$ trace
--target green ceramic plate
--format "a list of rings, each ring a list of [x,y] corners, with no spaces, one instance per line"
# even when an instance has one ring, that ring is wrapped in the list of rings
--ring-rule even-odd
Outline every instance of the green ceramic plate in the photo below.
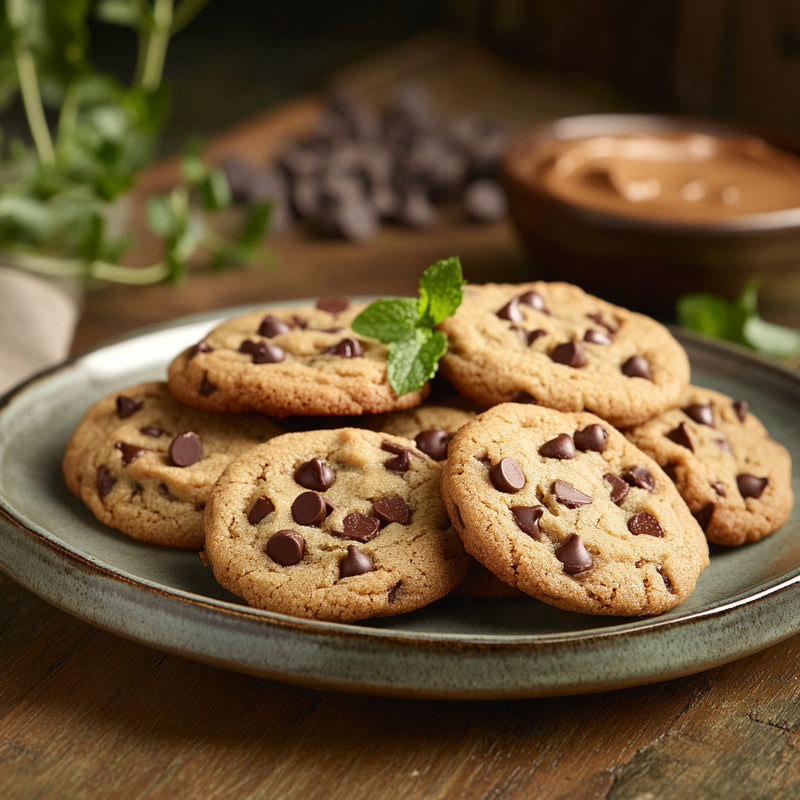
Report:
[[[66,440],[86,408],[99,397],[146,379],[164,379],[167,363],[180,349],[200,339],[221,318],[250,309],[239,308],[181,320],[107,345],[27,382],[0,401],[0,567],[18,582],[65,611],[102,628],[171,653],[263,677],[310,686],[389,695],[448,698],[503,698],[581,693],[646,683],[697,672],[764,648],[800,631],[800,522],[797,511],[783,529],[759,543],[735,549],[716,549],[693,594],[683,605],[655,619],[609,619],[563,612],[532,600],[484,601],[447,598],[419,612],[371,623],[348,625],[301,620],[248,608],[218,586],[195,552],[171,551],[133,541],[100,524],[63,486],[59,467]],[[739,350],[681,335],[692,361],[694,382],[749,401],[751,409],[796,457],[800,452],[800,377]]]

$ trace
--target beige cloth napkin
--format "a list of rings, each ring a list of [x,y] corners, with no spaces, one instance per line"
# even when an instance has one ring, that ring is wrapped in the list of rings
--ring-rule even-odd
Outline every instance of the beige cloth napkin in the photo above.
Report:
[[[68,355],[80,309],[78,294],[55,282],[14,269],[0,268],[0,394],[37,372],[61,361]]]

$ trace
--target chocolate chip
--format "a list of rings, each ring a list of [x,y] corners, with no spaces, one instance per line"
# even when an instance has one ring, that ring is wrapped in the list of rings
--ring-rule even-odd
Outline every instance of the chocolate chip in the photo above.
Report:
[[[526,342],[529,346],[535,342],[539,338],[546,335],[547,331],[543,329],[539,328],[527,332],[526,337],[525,335]]]
[[[668,439],[675,443],[688,449],[692,452],[694,452],[694,447],[689,432],[688,426],[685,422],[681,422],[677,427],[665,434]]]
[[[318,298],[316,302],[316,308],[323,311],[333,314],[338,314],[347,310],[350,306],[350,299],[345,296],[328,296]]]
[[[266,550],[267,555],[276,563],[282,566],[291,566],[297,564],[303,559],[305,547],[305,539],[298,533],[291,530],[280,530],[271,536],[267,541]]]
[[[375,514],[382,524],[385,525],[396,523],[403,525],[408,525],[411,520],[411,510],[407,503],[402,497],[395,496],[376,499],[374,502],[373,509]]]
[[[693,515],[703,531],[706,531],[709,525],[715,509],[714,503],[709,503],[697,512],[693,512]]]
[[[268,338],[287,333],[291,331],[291,325],[285,321],[268,313],[261,321],[258,331],[258,335]]]
[[[325,351],[326,352],[344,358],[353,358],[363,356],[363,347],[358,339],[347,337]]]
[[[743,498],[751,498],[756,499],[760,497],[769,482],[768,477],[758,477],[754,475],[746,473],[740,473],[736,478],[739,491]]]
[[[733,402],[732,406],[736,415],[740,422],[744,422],[747,415],[749,409],[749,405],[747,401],[743,400],[738,400]]]
[[[556,479],[552,485],[551,490],[557,501],[566,507],[572,509],[584,506],[592,503],[592,498],[576,489],[573,485],[561,479]]]
[[[733,451],[730,443],[726,438],[715,439],[715,444],[723,451],[733,456]]]
[[[140,433],[151,438],[159,438],[163,434],[163,430],[156,426],[146,426],[139,429]]]
[[[440,429],[427,429],[422,431],[415,437],[415,441],[417,448],[435,460],[439,461],[447,459],[447,450],[448,442],[450,437],[447,431]]]
[[[359,512],[352,512],[344,517],[343,524],[343,532],[332,531],[333,534],[340,537],[350,539],[354,539],[362,543],[365,543],[373,539],[378,535],[380,528],[380,521],[378,518],[366,515]]]
[[[158,487],[158,491],[160,495],[169,501],[173,502],[177,499],[172,493],[166,483],[161,482]]]
[[[96,487],[99,497],[103,498],[108,495],[116,483],[116,480],[110,472],[106,465],[101,464],[97,469],[96,482]]]
[[[272,513],[275,509],[274,503],[267,497],[263,495],[256,499],[248,513],[248,520],[251,525],[256,525],[264,519],[268,514]]]
[[[403,472],[407,471],[410,467],[409,453],[408,449],[392,442],[384,441],[381,446],[381,449],[388,452],[394,453],[395,457],[384,462],[384,467],[392,471]]]
[[[629,490],[629,484],[621,478],[611,473],[607,473],[602,477],[611,485],[610,498],[615,505],[620,505],[623,500],[626,496]]]
[[[574,458],[576,453],[574,443],[570,434],[562,433],[544,443],[539,449],[539,454],[543,456],[548,457],[565,460]]]
[[[170,457],[174,465],[180,467],[187,467],[199,461],[203,458],[203,447],[199,436],[193,432],[186,432],[175,437],[171,442],[169,450]]]
[[[507,493],[514,493],[522,489],[526,485],[526,480],[522,468],[517,461],[511,458],[506,457],[490,468],[489,473],[490,480],[497,490]]]
[[[347,546],[347,554],[344,559],[340,562],[339,569],[339,574],[340,578],[344,578],[368,573],[374,569],[374,563],[370,556],[360,550],[354,545]]]
[[[601,312],[593,312],[586,315],[589,319],[607,330],[609,334],[614,334],[619,330],[619,325],[610,324],[605,321],[604,320]]]
[[[206,397],[210,395],[216,391],[218,387],[213,383],[209,380],[206,373],[204,375],[198,390],[201,396]]]
[[[648,535],[656,537],[664,537],[664,532],[659,522],[653,515],[646,511],[640,511],[633,515],[629,520],[627,524],[628,530],[635,535]]]
[[[402,581],[399,581],[389,589],[387,593],[387,601],[390,605],[397,601],[402,594]]]
[[[683,408],[683,410],[691,419],[699,424],[714,427],[714,418],[713,407],[710,403],[708,404],[693,403]]]
[[[123,395],[119,395],[116,399],[116,405],[117,415],[120,420],[127,418],[131,416],[143,407],[143,401]]]
[[[122,455],[122,462],[123,466],[126,466],[146,452],[146,449],[139,446],[119,441],[115,443],[114,447],[120,451]]]
[[[544,506],[538,505],[536,506],[515,506],[510,509],[514,519],[519,529],[536,540],[541,540],[541,531],[539,527],[539,520],[544,515]]]
[[[564,571],[569,574],[575,574],[586,571],[592,568],[593,562],[591,555],[586,549],[580,536],[576,533],[573,533],[565,544],[555,550],[555,555],[562,563]]]
[[[710,485],[714,490],[717,495],[721,497],[726,497],[726,491],[724,486],[721,482],[717,481],[710,484]]]
[[[655,480],[649,469],[643,465],[633,465],[623,475],[624,480],[633,486],[645,489],[649,492],[653,492],[655,487]]]
[[[664,583],[666,590],[671,594],[675,594],[676,592],[675,588],[671,580],[663,568],[664,567],[656,567],[657,571],[661,577]]]
[[[603,426],[597,423],[593,423],[581,430],[576,430],[573,435],[573,439],[576,447],[582,451],[591,451],[602,452],[606,449],[609,433]]]
[[[652,375],[648,361],[642,355],[636,355],[627,359],[622,365],[621,370],[623,374],[629,377],[638,377],[652,381]]]
[[[573,340],[555,346],[550,353],[550,357],[554,362],[577,368],[585,366],[588,362],[585,351],[580,343]]]
[[[333,506],[320,494],[314,491],[306,491],[297,496],[292,505],[291,510],[293,519],[298,525],[313,526],[319,526],[330,512]]]
[[[279,363],[285,360],[286,354],[284,350],[277,345],[267,340],[261,340],[257,342],[252,354],[252,361],[256,364]]]
[[[325,462],[318,458],[314,458],[301,464],[296,470],[294,474],[294,479],[297,483],[305,488],[317,491],[324,491],[331,487],[335,480],[335,473]]]
[[[517,298],[513,298],[500,309],[496,314],[498,318],[514,322],[520,322],[524,321],[524,316],[519,307],[519,302]]]
[[[190,360],[200,353],[205,353],[214,352],[212,347],[206,340],[202,340],[196,344],[190,349],[188,357]]]
[[[549,314],[543,296],[538,292],[534,290],[530,290],[520,295],[518,299],[520,303],[527,305],[531,308],[542,313]]]
[[[590,329],[585,332],[583,339],[585,342],[600,345],[610,345],[612,341],[611,337],[606,333],[594,329]]]

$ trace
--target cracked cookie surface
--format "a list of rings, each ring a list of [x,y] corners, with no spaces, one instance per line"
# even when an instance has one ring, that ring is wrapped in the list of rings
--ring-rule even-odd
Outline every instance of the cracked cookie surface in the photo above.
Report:
[[[287,433],[249,451],[227,468],[217,483],[205,511],[206,555],[218,582],[252,606],[295,616],[341,622],[398,614],[417,609],[449,593],[462,578],[470,561],[450,523],[439,492],[440,465],[416,448],[412,440],[359,428]]]
[[[566,413],[533,405],[508,403],[495,406],[461,428],[452,440],[441,483],[443,500],[468,552],[503,581],[543,601],[568,610],[594,614],[627,615],[656,615],[682,602],[691,593],[708,560],[708,547],[703,532],[667,475],[648,457],[605,421],[587,412]]]

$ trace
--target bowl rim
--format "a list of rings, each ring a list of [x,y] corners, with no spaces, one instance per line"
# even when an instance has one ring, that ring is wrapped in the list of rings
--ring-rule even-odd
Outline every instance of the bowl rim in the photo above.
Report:
[[[502,159],[502,173],[506,188],[513,187],[550,204],[584,224],[633,232],[681,235],[731,236],[773,232],[787,233],[800,228],[800,207],[740,215],[716,221],[698,221],[639,217],[603,211],[569,202],[541,189],[520,174],[519,163],[534,148],[550,140],[567,141],[594,135],[616,135],[638,133],[692,131],[727,138],[745,135],[757,136],[776,146],[800,156],[800,142],[791,142],[788,136],[750,126],[691,116],[637,113],[605,113],[567,116],[544,121],[511,137]]]

